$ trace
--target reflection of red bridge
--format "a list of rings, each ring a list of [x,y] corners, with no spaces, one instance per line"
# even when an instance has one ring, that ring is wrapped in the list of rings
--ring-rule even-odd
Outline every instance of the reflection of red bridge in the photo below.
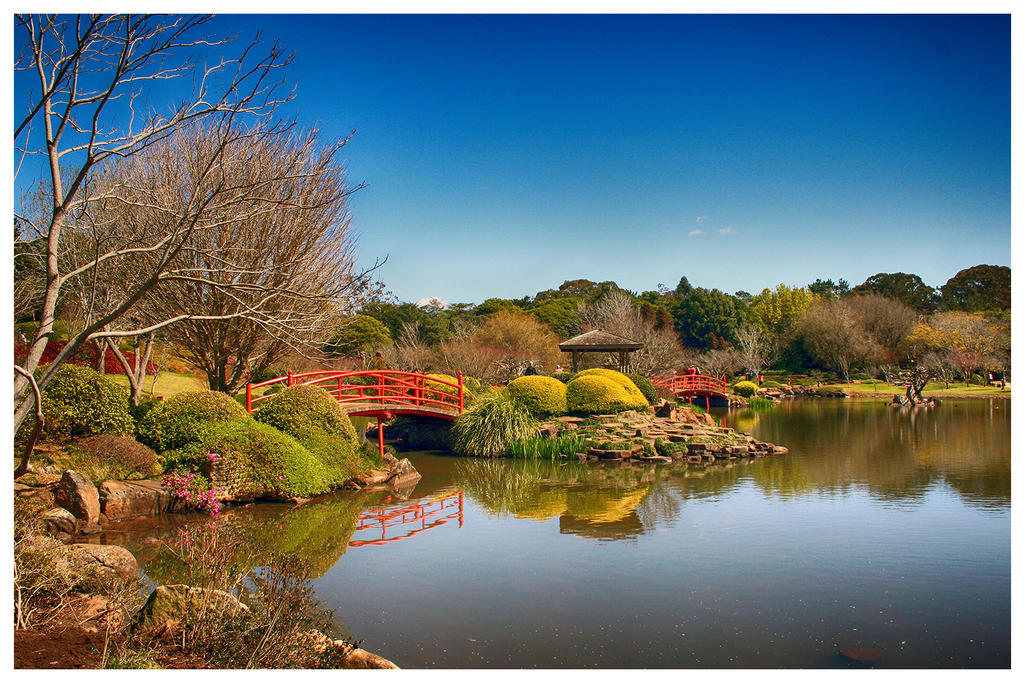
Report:
[[[370,545],[382,545],[409,538],[424,531],[443,525],[456,518],[461,529],[463,522],[464,495],[462,491],[456,491],[434,500],[424,501],[399,509],[388,510],[382,509],[368,510],[361,513],[355,531],[380,530],[381,538],[372,540],[354,540],[349,542],[349,547],[360,547]],[[387,536],[396,532],[404,532],[397,535]]]
[[[685,397],[704,396],[707,408],[710,409],[710,397],[714,396],[727,399],[726,379],[696,374],[687,374],[674,376],[668,375],[656,376],[651,378],[652,383],[659,387],[666,388],[678,397]]]
[[[385,370],[343,371],[329,370],[287,375],[246,386],[246,410],[252,413],[254,404],[273,398],[273,393],[254,396],[252,390],[276,385],[289,387],[299,385],[319,386],[333,395],[350,416],[377,417],[379,447],[383,455],[383,422],[398,414],[437,417],[452,420],[464,411],[464,389],[462,372],[457,374],[457,383],[419,373]]]

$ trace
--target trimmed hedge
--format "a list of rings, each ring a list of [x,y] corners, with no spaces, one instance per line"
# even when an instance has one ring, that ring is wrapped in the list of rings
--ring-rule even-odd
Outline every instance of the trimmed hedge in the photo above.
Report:
[[[733,388],[734,393],[745,398],[748,398],[754,395],[759,387],[753,382],[744,380],[737,383]]]
[[[131,435],[135,426],[130,411],[127,391],[109,378],[88,367],[68,364],[64,364],[55,374],[43,392],[41,404],[45,420],[45,434],[62,437],[104,434]]]
[[[357,444],[357,437],[351,421],[336,399],[325,390],[315,386],[298,385],[286,388],[272,398],[260,402],[252,417],[258,421],[276,428],[302,441],[307,436],[319,433],[341,436],[349,440],[354,448]]]
[[[508,393],[524,408],[535,416],[551,416],[564,415],[567,409],[566,394],[566,385],[554,378],[541,375],[530,375],[517,378],[509,383],[503,391]]]
[[[372,460],[365,457],[350,419],[334,397],[320,387],[299,385],[285,389],[272,399],[261,403],[252,416],[255,420],[271,426],[297,439],[320,463],[328,471],[327,482],[332,488],[340,486],[357,474],[364,472],[380,463],[379,453]]]
[[[567,384],[571,380],[574,375],[570,372],[553,372],[550,376],[562,382]]]
[[[567,411],[574,414],[589,414],[612,413],[628,410],[644,410],[648,405],[646,400],[633,383],[631,393],[622,384],[609,377],[593,373],[586,375],[579,375],[566,385]]]
[[[138,440],[160,453],[168,450],[179,449],[198,439],[200,434],[208,424],[238,419],[248,420],[249,417],[244,408],[228,395],[211,391],[179,393],[160,403],[147,412],[138,425],[137,434]]]
[[[289,499],[294,497],[307,498],[327,492],[338,477],[295,438],[268,425],[249,419],[237,419],[207,425],[197,439],[174,453],[168,464],[170,470],[197,472],[210,479],[215,489],[225,497],[236,500],[253,500],[259,498]]]
[[[610,380],[622,387],[629,397],[630,407],[624,409],[633,409],[642,410],[647,408],[649,404],[647,399],[634,382],[626,375],[620,372],[614,370],[603,368],[594,368],[578,372],[571,382],[578,378],[596,376],[602,377]]]
[[[641,392],[650,404],[657,403],[659,399],[658,390],[652,382],[646,377],[642,375],[634,373],[628,373],[627,376]]]

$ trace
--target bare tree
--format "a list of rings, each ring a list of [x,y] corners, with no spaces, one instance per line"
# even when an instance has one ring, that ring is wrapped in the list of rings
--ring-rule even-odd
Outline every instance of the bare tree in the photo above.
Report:
[[[149,328],[188,310],[192,315],[168,329],[168,338],[189,352],[196,365],[206,373],[211,389],[233,393],[253,374],[261,373],[286,350],[316,354],[335,332],[337,315],[350,311],[369,285],[368,271],[357,272],[347,204],[350,193],[337,157],[346,140],[321,147],[315,131],[302,135],[254,129],[258,134],[224,144],[219,130],[190,127],[137,155],[118,172],[117,185],[126,187],[134,178],[148,178],[144,193],[123,193],[108,209],[105,219],[132,235],[161,220],[167,207],[183,206],[196,195],[210,196],[223,187],[258,188],[207,208],[204,224],[191,234],[138,311],[145,319],[141,326]],[[204,161],[217,153],[217,168],[207,172]],[[201,179],[195,186],[182,179]]]
[[[876,294],[847,296],[844,301],[856,318],[859,325],[870,340],[876,344],[887,362],[898,362],[907,358],[910,345],[908,338],[915,328],[921,316],[918,312],[900,301]]]
[[[15,19],[16,68],[35,77],[39,89],[25,94],[26,114],[15,123],[16,174],[27,160],[38,154],[44,161],[49,210],[38,216],[16,215],[26,226],[22,240],[45,242],[45,287],[39,308],[39,324],[21,370],[33,374],[51,337],[60,293],[76,279],[88,280],[99,265],[135,256],[145,257],[146,267],[108,308],[95,315],[71,340],[37,382],[42,391],[62,364],[87,341],[105,337],[116,338],[143,334],[193,316],[185,313],[141,329],[115,329],[111,326],[151,292],[198,228],[206,226],[209,206],[260,193],[260,187],[219,185],[212,194],[194,194],[180,206],[164,207],[161,221],[145,233],[117,243],[95,240],[93,257],[70,271],[61,267],[62,252],[74,233],[89,234],[104,203],[144,196],[144,178],[137,178],[127,187],[95,182],[110,161],[126,162],[193,122],[207,120],[218,129],[224,147],[252,134],[234,125],[244,115],[266,116],[291,96],[274,74],[289,61],[275,45],[264,56],[256,56],[256,42],[242,48],[237,56],[216,60],[202,68],[198,58],[228,42],[201,35],[210,17],[161,17],[116,15],[22,16]],[[194,88],[178,105],[162,113],[145,100],[152,86],[190,77]],[[19,371],[14,384],[15,430],[31,412],[35,402],[27,377]],[[216,169],[222,157],[220,150],[197,163],[205,175]],[[208,189],[210,184],[193,181],[192,187]]]
[[[683,349],[673,328],[669,326],[658,327],[655,321],[645,318],[632,297],[625,292],[613,290],[594,303],[581,305],[577,311],[584,331],[599,329],[644,344],[642,348],[631,353],[627,370],[648,376],[668,372],[679,365],[684,357]]]
[[[877,346],[872,341],[859,321],[854,309],[847,304],[847,299],[829,300],[818,300],[805,311],[799,327],[799,333],[803,338],[808,349],[815,358],[830,368],[838,372],[848,381],[851,367],[868,359],[877,354]]]
[[[708,350],[698,355],[694,360],[699,371],[714,377],[725,378],[729,375],[734,375],[745,365],[734,350]]]
[[[735,351],[738,358],[746,371],[757,374],[763,369],[769,366],[773,358],[775,346],[773,341],[763,329],[755,325],[745,323],[738,328],[736,335],[737,342]]]

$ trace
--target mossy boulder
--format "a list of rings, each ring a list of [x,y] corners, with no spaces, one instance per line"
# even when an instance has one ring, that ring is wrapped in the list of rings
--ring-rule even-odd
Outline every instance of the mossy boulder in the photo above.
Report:
[[[179,393],[160,403],[147,412],[138,425],[137,436],[138,440],[158,452],[181,448],[195,441],[208,425],[234,420],[249,420],[248,414],[236,401],[226,394],[210,391]]]
[[[615,379],[600,374],[592,373],[585,375],[578,375],[566,385],[567,412],[582,415],[621,412],[627,410],[644,410],[648,405],[647,401],[636,387],[625,377],[632,391]]]
[[[566,385],[557,379],[541,375],[530,375],[517,378],[510,383],[503,389],[534,416],[552,416],[563,415],[567,411],[566,390]]]

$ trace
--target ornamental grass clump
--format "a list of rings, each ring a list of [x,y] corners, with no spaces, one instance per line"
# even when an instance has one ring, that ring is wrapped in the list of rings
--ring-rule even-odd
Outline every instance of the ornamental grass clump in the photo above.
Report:
[[[484,457],[498,457],[507,455],[510,447],[514,442],[521,441],[533,435],[536,431],[538,423],[512,396],[500,390],[481,397],[471,409],[458,416],[455,420],[451,431],[454,450],[460,454]]]
[[[554,378],[540,375],[530,375],[517,378],[509,383],[503,390],[510,395],[533,416],[542,417],[564,415],[567,409],[566,396],[566,385]]]
[[[179,449],[195,441],[208,425],[234,420],[250,420],[244,408],[226,394],[210,391],[179,393],[160,403],[147,412],[138,425],[137,439],[159,453],[169,450]]]

